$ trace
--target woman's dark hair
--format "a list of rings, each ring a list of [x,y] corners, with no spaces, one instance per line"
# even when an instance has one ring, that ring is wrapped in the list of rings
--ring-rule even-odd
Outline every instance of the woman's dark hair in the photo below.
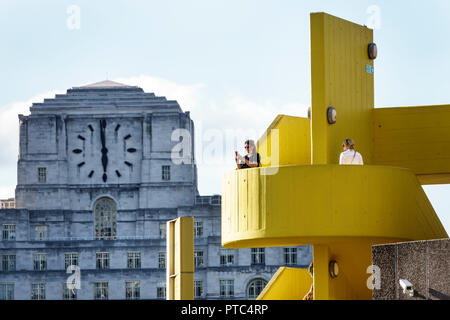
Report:
[[[354,151],[354,155],[352,160],[352,164],[354,160],[356,155],[355,145],[353,140],[351,139],[348,139],[344,140],[343,146],[344,145],[350,147],[348,148]]]
[[[252,140],[246,140],[245,143],[247,145],[250,147],[251,147],[255,150],[256,150],[256,146],[254,141]]]
[[[344,141],[343,145],[347,146],[351,149],[354,150],[355,145],[353,140],[351,139],[348,139],[344,140]]]

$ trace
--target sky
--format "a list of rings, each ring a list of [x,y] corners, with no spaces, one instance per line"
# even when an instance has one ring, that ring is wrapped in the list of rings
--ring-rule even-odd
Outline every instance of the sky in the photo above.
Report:
[[[0,198],[14,197],[18,143],[18,114],[28,114],[31,102],[40,102],[70,88],[107,79],[141,87],[146,91],[178,101],[184,111],[190,111],[196,127],[196,152],[198,168],[199,190],[202,195],[220,194],[222,174],[234,168],[233,152],[236,148],[243,153],[242,146],[236,142],[243,136],[258,138],[279,113],[305,117],[311,103],[309,13],[324,12],[373,28],[379,54],[375,64],[375,107],[388,107],[450,104],[450,59],[446,56],[450,50],[450,0],[371,1],[357,0],[302,1],[298,0],[252,0],[128,1],[0,0],[0,73]],[[446,230],[450,235],[450,185],[423,187]],[[211,150],[211,145],[223,145],[222,150]]]

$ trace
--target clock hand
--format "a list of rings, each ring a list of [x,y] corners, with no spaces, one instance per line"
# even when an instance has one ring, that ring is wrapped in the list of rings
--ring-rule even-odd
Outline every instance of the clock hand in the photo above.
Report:
[[[100,120],[100,131],[102,147],[101,151],[102,153],[102,157],[101,159],[104,172],[103,177],[103,181],[106,182],[107,180],[107,176],[106,172],[108,163],[108,155],[107,157],[108,150],[106,147],[105,135],[106,121],[106,120],[102,119],[104,120]]]

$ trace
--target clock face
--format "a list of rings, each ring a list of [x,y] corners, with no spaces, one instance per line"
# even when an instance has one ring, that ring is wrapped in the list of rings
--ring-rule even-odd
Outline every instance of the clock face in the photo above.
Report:
[[[72,145],[73,147],[70,151],[73,155],[74,162],[81,174],[85,174],[88,179],[100,179],[106,184],[112,175],[120,179],[126,171],[133,171],[134,161],[133,155],[138,151],[133,145],[133,138],[131,134],[123,130],[121,124],[110,120],[102,119],[94,123],[87,124],[84,131],[76,136],[75,140]]]

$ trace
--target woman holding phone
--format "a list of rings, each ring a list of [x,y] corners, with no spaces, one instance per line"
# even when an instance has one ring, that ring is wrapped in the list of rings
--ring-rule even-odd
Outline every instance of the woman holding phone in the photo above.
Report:
[[[235,154],[235,159],[237,167],[237,169],[246,169],[260,167],[260,162],[261,162],[259,153],[257,153],[255,142],[252,140],[247,140],[245,143],[245,148],[247,152],[247,155],[243,157],[236,151]]]

